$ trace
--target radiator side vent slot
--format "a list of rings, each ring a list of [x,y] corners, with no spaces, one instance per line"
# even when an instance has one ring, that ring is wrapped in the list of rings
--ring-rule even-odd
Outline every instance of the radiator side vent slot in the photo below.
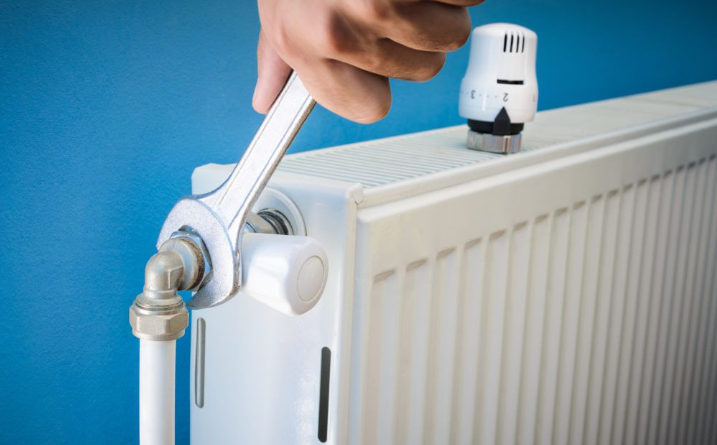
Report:
[[[331,351],[328,347],[324,347],[321,352],[321,371],[320,384],[319,407],[318,432],[318,440],[323,443],[327,442],[328,428],[329,400],[329,394],[331,362]]]

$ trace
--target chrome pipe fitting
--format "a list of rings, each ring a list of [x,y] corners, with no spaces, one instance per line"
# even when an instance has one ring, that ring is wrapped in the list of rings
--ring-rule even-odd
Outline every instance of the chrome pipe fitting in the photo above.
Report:
[[[142,339],[162,341],[174,340],[183,336],[188,323],[188,312],[185,304],[177,291],[197,289],[208,274],[209,260],[200,237],[188,231],[180,231],[161,245],[158,253],[151,257],[145,268],[145,285],[142,293],[138,295],[129,311],[130,324],[134,336]]]

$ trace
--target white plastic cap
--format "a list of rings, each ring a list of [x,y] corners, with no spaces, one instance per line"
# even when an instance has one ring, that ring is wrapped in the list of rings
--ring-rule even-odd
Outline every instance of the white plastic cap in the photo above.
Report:
[[[314,307],[320,299],[327,279],[328,269],[328,261],[326,253],[317,240],[309,237],[244,233],[242,244],[243,281],[241,290],[246,294],[282,312],[293,315],[299,315]]]
[[[537,110],[538,90],[536,72],[537,34],[528,29],[517,25],[503,23],[496,23],[475,28],[472,34],[472,38],[469,63],[466,74],[462,81],[459,102],[459,115],[470,120],[482,122],[493,122],[504,107],[512,124],[520,124],[532,121]]]

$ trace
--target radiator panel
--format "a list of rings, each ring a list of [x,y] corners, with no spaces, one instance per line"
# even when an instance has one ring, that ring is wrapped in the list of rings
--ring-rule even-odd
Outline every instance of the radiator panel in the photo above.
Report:
[[[427,196],[359,210],[358,243],[367,245],[368,256],[357,255],[357,278],[381,287],[382,293],[363,294],[357,286],[353,321],[357,334],[353,347],[351,384],[355,389],[350,409],[363,411],[364,420],[355,419],[349,444],[557,444],[710,443],[712,423],[714,359],[715,288],[714,276],[716,159],[714,149],[688,149],[700,145],[680,131],[658,142],[666,158],[646,169],[656,145],[650,138],[620,149],[512,174],[505,182],[492,178]],[[478,221],[480,212],[510,213],[494,219],[468,227],[464,221]],[[382,420],[384,427],[376,429],[367,418]],[[443,235],[427,237],[425,233],[438,230]],[[373,340],[363,345],[366,334]],[[568,205],[553,204],[568,199]]]

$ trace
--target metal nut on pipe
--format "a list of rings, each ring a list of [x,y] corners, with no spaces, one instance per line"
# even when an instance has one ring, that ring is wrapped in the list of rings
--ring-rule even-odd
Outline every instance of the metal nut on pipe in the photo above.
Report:
[[[175,340],[182,337],[188,324],[188,312],[185,306],[183,305],[172,313],[166,314],[160,314],[145,310],[134,304],[130,308],[130,323],[132,327],[132,331],[135,336],[142,339],[161,341]]]
[[[184,227],[181,231],[176,232],[165,242],[160,247],[159,251],[176,250],[183,258],[185,266],[191,269],[186,271],[184,279],[180,285],[179,290],[185,290],[196,291],[207,280],[210,275],[211,267],[211,260],[207,249],[201,237],[189,228]]]

